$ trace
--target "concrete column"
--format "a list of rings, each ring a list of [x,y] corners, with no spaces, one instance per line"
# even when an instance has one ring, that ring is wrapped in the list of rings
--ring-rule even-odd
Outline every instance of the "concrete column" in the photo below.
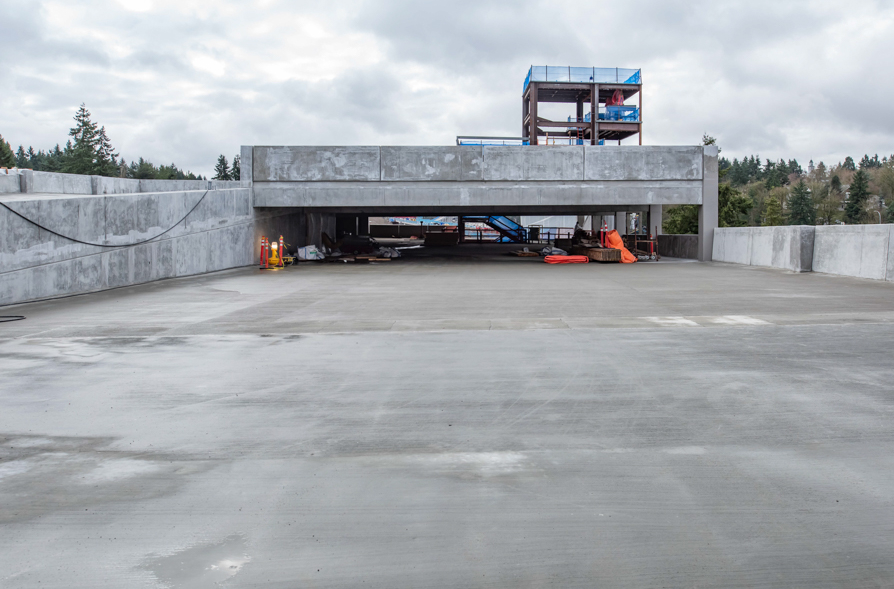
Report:
[[[240,180],[243,186],[247,186],[250,191],[250,201],[253,205],[255,201],[253,190],[253,146],[241,146],[240,153]]]
[[[648,233],[656,236],[663,233],[663,209],[662,205],[650,205],[649,210],[649,222]]]
[[[33,193],[33,170],[20,170],[20,193]]]
[[[369,236],[369,216],[362,215],[357,217],[357,235],[362,236]]]
[[[699,224],[698,245],[698,261],[711,261],[713,253],[714,230],[719,224],[719,215],[718,192],[719,188],[718,167],[718,149],[716,145],[704,146],[703,165],[702,204],[699,208],[698,219]]]
[[[595,233],[601,229],[602,219],[601,215],[593,214],[591,217],[591,231]]]
[[[627,235],[627,212],[616,212],[615,217],[615,229],[618,231],[619,235]]]

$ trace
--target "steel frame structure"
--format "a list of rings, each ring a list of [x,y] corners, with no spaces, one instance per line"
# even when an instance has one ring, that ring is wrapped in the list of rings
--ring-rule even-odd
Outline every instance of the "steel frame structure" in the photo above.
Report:
[[[523,94],[522,125],[522,135],[532,145],[538,145],[540,137],[549,135],[573,138],[580,137],[591,145],[595,145],[601,140],[621,140],[635,135],[639,135],[639,145],[642,145],[642,84],[610,83],[550,82],[540,82],[530,81]],[[599,108],[609,102],[616,90],[622,91],[625,101],[634,97],[638,97],[638,115],[636,121],[599,120]],[[552,121],[538,116],[538,103],[567,103],[576,105],[576,121]],[[585,121],[585,105],[589,105],[590,121]]]

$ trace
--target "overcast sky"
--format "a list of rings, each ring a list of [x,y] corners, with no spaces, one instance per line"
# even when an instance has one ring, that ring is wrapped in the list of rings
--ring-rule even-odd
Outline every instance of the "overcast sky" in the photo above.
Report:
[[[456,134],[520,136],[521,90],[530,64],[643,68],[645,145],[697,144],[705,132],[716,136],[726,157],[758,153],[763,157],[837,162],[847,155],[894,154],[894,1],[826,0],[670,1],[400,0],[259,1],[135,0],[0,0],[0,132],[11,144],[47,148],[65,142],[75,109],[83,101],[127,160],[143,156],[158,164],[170,162],[209,176],[218,153],[237,154],[241,144],[374,145],[454,145]]]

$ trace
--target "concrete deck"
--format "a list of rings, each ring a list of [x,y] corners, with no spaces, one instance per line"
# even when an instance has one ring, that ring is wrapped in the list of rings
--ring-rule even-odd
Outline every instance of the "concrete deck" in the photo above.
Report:
[[[257,587],[874,587],[894,585],[894,364],[894,284],[762,268],[699,263],[551,266],[527,258],[431,256],[366,266],[323,264],[265,273],[250,268],[2,309],[29,319],[0,325],[0,584],[3,588],[65,587]]]

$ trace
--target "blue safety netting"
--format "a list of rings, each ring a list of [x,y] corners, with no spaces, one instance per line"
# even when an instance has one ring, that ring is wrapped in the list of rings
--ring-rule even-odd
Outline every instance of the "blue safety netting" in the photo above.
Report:
[[[524,84],[523,93],[531,82],[599,83],[634,84],[642,84],[641,69],[556,66],[531,66]]]

